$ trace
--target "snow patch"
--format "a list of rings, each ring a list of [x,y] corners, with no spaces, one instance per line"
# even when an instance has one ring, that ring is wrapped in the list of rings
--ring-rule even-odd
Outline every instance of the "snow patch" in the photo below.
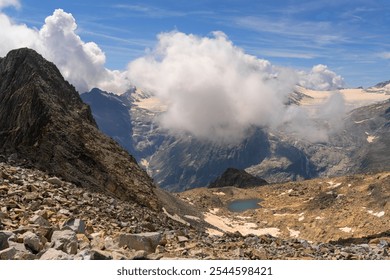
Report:
[[[344,228],[340,228],[338,229],[346,233],[350,233],[353,232],[353,229],[349,227],[342,227]]]
[[[383,211],[379,212],[375,212],[371,210],[366,211],[370,214],[379,218],[384,216],[385,214],[385,212]]]
[[[241,220],[237,221],[227,217],[222,216],[218,216],[210,212],[206,212],[204,216],[205,217],[205,221],[214,226],[220,230],[214,231],[208,230],[208,234],[223,235],[221,231],[235,233],[233,232],[239,231],[243,236],[250,234],[258,235],[262,235],[269,234],[276,237],[280,234],[280,228],[258,228],[258,225],[254,223],[246,223]]]
[[[287,229],[288,229],[290,233],[290,237],[294,238],[298,238],[300,234],[300,231],[291,229],[287,227]]]
[[[368,143],[372,143],[377,137],[373,136],[368,136],[366,140],[367,140]]]
[[[222,192],[213,192],[214,195],[221,196],[225,196],[226,194]]]
[[[144,158],[140,160],[140,164],[147,169],[149,168],[149,162],[145,159]]]
[[[338,187],[342,184],[340,183],[335,183],[332,181],[327,182],[329,185],[328,189],[333,189]]]

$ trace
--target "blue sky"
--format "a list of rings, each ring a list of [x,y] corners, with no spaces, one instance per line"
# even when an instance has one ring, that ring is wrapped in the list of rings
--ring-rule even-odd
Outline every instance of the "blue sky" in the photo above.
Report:
[[[390,1],[380,0],[356,0],[352,1],[338,0],[302,1],[289,0],[259,1],[237,0],[211,1],[202,0],[192,1],[185,0],[147,1],[96,1],[43,0],[39,1],[21,0],[19,7],[6,7],[1,11],[18,23],[24,23],[29,27],[41,28],[47,16],[51,15],[55,9],[60,8],[74,16],[78,26],[77,33],[84,42],[93,41],[106,53],[106,68],[123,70],[130,61],[143,55],[146,49],[153,48],[157,41],[156,37],[159,33],[175,30],[188,34],[195,34],[199,36],[209,36],[214,31],[223,31],[235,45],[243,49],[246,53],[269,60],[272,64],[306,70],[317,64],[325,64],[332,70],[344,77],[346,84],[351,87],[362,86],[367,87],[386,80],[390,80]]]

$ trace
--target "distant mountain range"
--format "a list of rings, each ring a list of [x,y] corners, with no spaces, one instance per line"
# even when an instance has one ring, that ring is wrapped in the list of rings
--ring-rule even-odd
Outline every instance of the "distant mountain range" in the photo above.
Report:
[[[156,101],[151,93],[144,92],[134,87],[124,94],[119,96],[96,89],[81,95],[82,100],[91,106],[92,112],[101,130],[114,139],[135,156],[137,160],[148,172],[159,186],[168,190],[179,191],[192,188],[206,186],[217,178],[229,167],[242,169],[269,182],[279,182],[312,178],[320,176],[334,176],[367,171],[390,169],[389,144],[389,112],[390,102],[380,89],[376,89],[378,94],[378,99],[371,92],[360,89],[343,91],[348,106],[355,109],[348,114],[339,133],[332,135],[328,142],[312,143],[281,132],[277,133],[258,128],[253,128],[246,139],[235,145],[218,144],[197,139],[189,135],[171,135],[159,128],[157,118],[164,110]],[[291,95],[291,104],[305,104],[304,99],[314,105],[317,92],[300,89]],[[370,103],[374,104],[362,106]]]

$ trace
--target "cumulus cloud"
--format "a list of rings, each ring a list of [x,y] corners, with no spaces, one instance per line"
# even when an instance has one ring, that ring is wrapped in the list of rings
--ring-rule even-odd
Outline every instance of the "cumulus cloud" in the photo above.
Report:
[[[343,96],[340,92],[336,91],[331,93],[324,103],[320,104],[313,108],[309,109],[305,107],[293,105],[287,107],[285,112],[283,115],[283,121],[279,129],[295,135],[299,138],[312,142],[327,142],[331,135],[339,132],[342,127],[346,111],[345,102]]]
[[[13,22],[9,17],[4,14],[0,14],[0,26],[2,26],[2,32],[0,36],[2,43],[0,47],[0,55],[4,56],[9,50],[22,47],[29,47],[35,49],[47,59],[55,63],[65,78],[74,85],[79,92],[83,92],[95,87],[99,87],[107,91],[111,91],[117,93],[122,93],[129,87],[129,83],[126,79],[124,74],[118,71],[113,71],[105,68],[104,66],[106,59],[105,54],[95,42],[85,42],[76,34],[77,25],[74,17],[69,13],[64,12],[62,9],[56,9],[52,15],[47,17],[43,26],[38,30],[30,28],[25,25]]]
[[[199,138],[226,141],[238,141],[245,135],[245,131],[252,126],[275,126],[280,120],[280,115],[284,109],[285,103],[296,82],[293,70],[273,67],[269,62],[244,53],[242,49],[237,47],[221,32],[216,32],[210,37],[200,37],[179,32],[159,34],[157,47],[147,55],[130,63],[128,69],[129,78],[136,84],[153,92],[169,106],[166,113],[162,115],[161,122],[162,127],[174,131],[186,131]]]
[[[299,84],[304,87],[315,90],[336,90],[345,87],[345,83],[343,78],[339,75],[332,71],[328,69],[329,68],[325,65],[320,64],[313,66],[310,72],[298,71],[299,78]]]
[[[243,139],[250,127],[260,127],[275,130],[283,130],[311,141],[326,141],[330,132],[334,130],[344,115],[344,101],[341,94],[335,93],[324,103],[314,110],[298,106],[286,106],[287,101],[296,84],[305,80],[305,86],[321,90],[337,88],[343,85],[343,80],[324,65],[316,65],[310,73],[299,72],[295,70],[274,66],[269,62],[244,53],[244,51],[233,44],[223,32],[215,32],[209,37],[201,37],[175,32],[159,34],[157,46],[146,55],[130,63],[127,72],[129,79],[142,88],[150,90],[166,104],[168,109],[159,120],[162,127],[174,133],[186,132],[198,138],[222,142],[234,143]]]

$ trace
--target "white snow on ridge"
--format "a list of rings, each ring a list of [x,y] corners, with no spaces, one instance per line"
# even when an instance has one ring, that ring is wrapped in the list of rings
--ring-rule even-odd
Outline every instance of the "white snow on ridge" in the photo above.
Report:
[[[368,105],[387,100],[390,96],[380,92],[368,92],[363,89],[343,89],[336,91],[318,91],[306,89],[302,87],[297,87],[298,91],[308,96],[303,98],[300,102],[302,106],[311,107],[317,107],[324,103],[330,96],[336,92],[338,92],[342,95],[346,105],[349,110],[351,110],[363,106]],[[367,120],[363,120],[355,123],[363,122]]]

